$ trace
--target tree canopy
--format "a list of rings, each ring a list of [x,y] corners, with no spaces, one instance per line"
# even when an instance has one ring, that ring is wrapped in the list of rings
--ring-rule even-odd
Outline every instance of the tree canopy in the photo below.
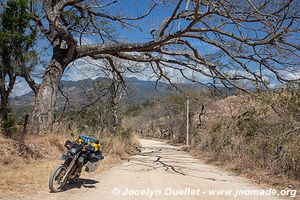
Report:
[[[239,87],[238,80],[247,80],[256,84],[258,88],[268,88],[271,81],[276,79],[280,82],[295,82],[299,80],[299,73],[295,75],[296,70],[299,66],[299,1],[291,0],[280,1],[274,0],[267,0],[203,1],[199,0],[187,1],[182,0],[176,1],[147,1],[149,8],[145,13],[135,17],[130,17],[126,13],[120,14],[113,11],[118,1],[68,0],[70,1],[44,1],[44,12],[35,18],[41,30],[51,42],[58,33],[72,52],[72,60],[88,56],[94,59],[101,59],[109,57],[113,57],[134,62],[146,63],[159,78],[171,81],[167,74],[168,69],[176,71],[185,78],[197,82],[197,74],[219,80],[225,85]],[[115,29],[143,29],[143,25],[138,22],[148,17],[159,7],[165,6],[165,4],[173,10],[170,15],[163,20],[159,27],[154,27],[150,30],[145,30],[154,37],[143,43],[123,41],[116,35]],[[85,38],[92,38],[95,43],[87,45],[81,40]],[[203,44],[215,50],[212,54],[207,52]]]
[[[33,18],[38,31],[48,40],[52,50],[52,56],[43,73],[41,84],[35,84],[32,78],[27,78],[29,85],[36,91],[36,104],[34,108],[32,121],[36,123],[35,128],[48,130],[53,122],[53,114],[58,86],[65,69],[78,59],[85,58],[100,60],[108,60],[117,59],[122,62],[126,61],[133,63],[125,69],[134,73],[136,66],[141,65],[157,77],[157,80],[164,80],[172,83],[172,73],[178,74],[185,79],[194,82],[202,82],[200,77],[206,77],[227,87],[235,87],[243,90],[250,87],[254,87],[258,89],[267,89],[274,84],[291,82],[299,84],[299,32],[300,2],[296,0],[211,0],[179,0],[143,1],[144,13],[134,16],[124,11],[123,7],[131,1],[105,0],[49,0],[45,1],[31,1],[28,12],[33,13]],[[142,41],[137,39],[128,41],[120,37],[119,33],[126,31],[136,30],[143,31],[148,38]],[[165,17],[153,27],[145,26],[145,19],[153,15]],[[111,65],[112,70],[119,76],[123,76],[118,67]],[[90,40],[93,42],[87,43],[83,40]],[[164,13],[158,14],[157,9]]]
[[[30,20],[32,19],[33,15],[27,11],[29,4],[28,0],[9,0],[4,10],[1,14],[0,37],[0,82],[1,104],[1,116],[4,124],[4,128],[7,128],[11,122],[8,117],[9,107],[8,103],[8,99],[15,85],[18,76],[29,80],[29,75],[31,68],[28,62],[32,60],[36,56],[36,52],[32,48],[36,38],[36,29],[30,29]]]

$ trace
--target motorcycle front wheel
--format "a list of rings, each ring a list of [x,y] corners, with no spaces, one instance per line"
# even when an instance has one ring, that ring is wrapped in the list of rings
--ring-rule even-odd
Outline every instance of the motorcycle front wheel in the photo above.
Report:
[[[67,170],[65,166],[63,165],[57,165],[59,166],[55,167],[50,176],[49,181],[49,187],[50,191],[55,193],[60,192],[62,191],[67,181],[68,180],[62,180]]]

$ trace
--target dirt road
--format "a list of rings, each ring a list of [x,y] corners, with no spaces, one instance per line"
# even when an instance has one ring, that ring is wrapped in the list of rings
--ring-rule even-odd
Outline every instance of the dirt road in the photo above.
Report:
[[[170,199],[174,200],[181,199],[250,199],[262,199],[266,200],[271,199],[279,199],[272,196],[251,196],[250,193],[261,192],[271,193],[271,190],[266,189],[262,191],[256,186],[242,178],[231,175],[196,159],[187,153],[182,151],[178,148],[158,141],[141,139],[142,151],[140,154],[131,157],[129,161],[114,167],[104,173],[91,175],[84,174],[80,187],[73,186],[67,191],[60,193],[52,194],[46,189],[42,190],[38,195],[31,197],[26,197],[26,199],[46,199],[99,200],[113,200],[122,199],[127,200],[144,199]],[[239,195],[235,195],[238,190]],[[223,195],[219,194],[223,191]]]

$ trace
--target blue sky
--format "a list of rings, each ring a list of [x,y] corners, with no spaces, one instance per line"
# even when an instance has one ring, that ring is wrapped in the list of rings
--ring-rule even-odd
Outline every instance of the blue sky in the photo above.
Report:
[[[167,6],[156,7],[151,14],[144,19],[139,21],[138,25],[144,30],[141,31],[136,28],[132,28],[129,30],[125,28],[116,27],[117,34],[119,40],[139,42],[143,42],[151,40],[152,38],[151,34],[149,34],[151,29],[159,27],[161,22],[171,11],[171,7]],[[145,1],[137,0],[122,0],[110,7],[108,11],[122,15],[126,14],[127,16],[132,17],[137,17],[143,14],[148,11],[150,7],[154,4],[154,1],[149,1],[146,4]],[[65,80],[71,80],[75,81],[84,79],[89,78],[95,78],[95,75],[99,73],[95,67],[86,65],[79,61],[76,68],[74,67],[68,67],[66,70],[62,79]],[[45,62],[35,68],[34,75],[36,82],[41,82],[40,77],[43,71],[45,66],[50,59],[52,55],[52,51],[50,45],[46,39],[37,42],[37,51],[40,53],[41,59]],[[22,78],[18,78],[18,81],[13,92],[13,96],[19,96],[27,93],[31,91],[31,90],[27,84]],[[94,37],[88,37],[83,39],[86,44],[95,43],[100,42]]]

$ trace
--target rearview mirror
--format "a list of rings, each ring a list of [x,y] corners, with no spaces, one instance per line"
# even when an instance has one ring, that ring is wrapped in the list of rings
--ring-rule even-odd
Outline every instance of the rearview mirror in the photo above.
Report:
[[[72,142],[68,140],[67,140],[64,145],[64,147],[65,147],[69,150],[71,148],[72,144]]]

